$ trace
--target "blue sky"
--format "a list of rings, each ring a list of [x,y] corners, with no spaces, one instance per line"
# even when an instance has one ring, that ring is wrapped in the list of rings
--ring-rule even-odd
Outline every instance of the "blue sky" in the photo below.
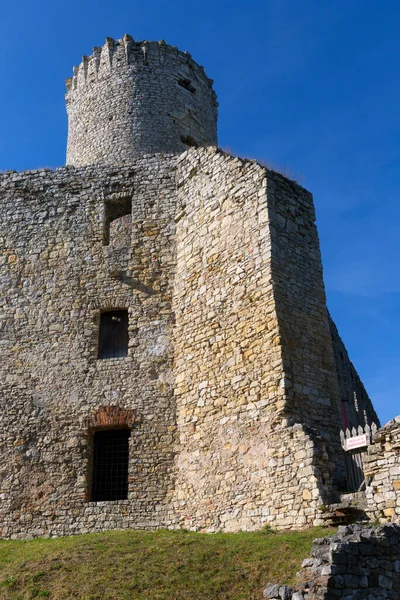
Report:
[[[176,1],[43,0],[16,0],[2,3],[0,27],[0,170],[11,169],[20,170],[64,164],[67,126],[64,102],[64,82],[84,54],[90,54],[93,46],[102,45],[106,36],[119,37],[128,32],[136,39],[163,40],[191,53],[213,79],[220,103],[219,144],[240,155],[265,160],[301,177],[301,183],[314,194],[322,251],[329,308],[352,358],[374,402],[383,423],[400,413],[400,310],[400,205],[399,200],[400,178],[399,161],[400,139],[399,99],[400,91],[400,2],[393,0],[336,0],[330,3],[319,0],[257,0],[240,3],[226,0]]]

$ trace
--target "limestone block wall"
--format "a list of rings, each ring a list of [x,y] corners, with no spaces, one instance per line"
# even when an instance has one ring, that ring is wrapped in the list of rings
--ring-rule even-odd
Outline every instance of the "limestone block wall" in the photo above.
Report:
[[[314,540],[311,556],[303,561],[303,568],[297,575],[297,581],[294,587],[270,584],[264,589],[263,597],[270,600],[356,600],[380,600],[387,598],[395,600],[400,597],[400,529],[396,524],[370,528],[357,525],[339,527],[338,533],[332,537]]]
[[[102,166],[1,174],[0,179],[0,239],[3,250],[0,265],[0,339],[2,388],[0,394],[0,537],[67,534],[115,528],[185,527],[205,531],[255,529],[267,524],[284,529],[320,523],[321,506],[335,499],[335,466],[340,469],[340,391],[328,321],[312,197],[303,188],[251,161],[231,157],[211,146],[174,154],[137,155],[129,166],[115,168]],[[89,484],[94,430],[122,426],[130,428],[128,500],[92,503]],[[127,309],[129,324],[129,352],[125,358],[97,360],[100,313],[112,309]]]
[[[349,358],[348,353],[339,334],[336,326],[329,314],[328,315],[334,353],[336,369],[339,385],[340,394],[342,405],[342,418],[343,428],[356,428],[374,423],[379,426],[379,419],[375,411],[371,401],[359,376]]]
[[[320,431],[329,444],[331,461],[338,462],[341,452],[339,436],[340,414],[340,395],[326,307],[326,301],[318,236],[315,224],[315,211],[311,194],[296,184],[273,172],[268,178],[267,191],[272,247],[272,276],[276,308],[280,327],[280,344],[282,349],[286,411],[293,421],[306,423]]]
[[[189,54],[161,42],[135,42],[129,35],[120,40],[108,39],[103,47],[94,48],[92,56],[83,56],[83,62],[75,68],[73,77],[67,81],[68,142],[67,149],[67,164],[77,166],[96,164],[118,165],[131,163],[138,154],[162,152],[181,152],[191,145],[201,146],[217,144],[217,103],[211,80]]]
[[[332,490],[333,466],[338,463],[340,450],[339,391],[326,311],[320,258],[311,197],[305,190],[255,163],[234,158],[210,148],[187,153],[180,158],[178,180],[181,209],[177,225],[177,276],[174,293],[176,390],[179,440],[177,482],[177,509],[185,526],[209,529],[255,528],[267,522],[283,527],[318,522],[318,507],[327,501]],[[303,426],[293,429],[295,423],[305,423],[313,432]]]
[[[290,422],[304,423],[317,431],[327,449],[328,458],[319,478],[320,504],[328,504],[335,500],[336,484],[340,482],[345,470],[344,455],[340,442],[339,433],[341,423],[339,386],[328,320],[318,235],[315,223],[315,211],[311,194],[299,186],[276,173],[268,173],[267,200],[269,208],[272,246],[272,275],[275,301],[280,329],[280,343],[282,348],[285,394],[285,410]],[[321,448],[320,453],[324,454],[325,450]]]
[[[289,426],[287,420],[283,419],[281,425],[272,430],[267,441],[265,470],[264,477],[260,483],[261,489],[261,500],[256,493],[255,499],[248,502],[250,518],[248,520],[253,528],[257,529],[264,524],[268,524],[275,528],[282,529],[296,529],[306,526],[323,524],[321,509],[328,495],[332,493],[332,489],[328,485],[331,469],[329,461],[329,448],[324,439],[313,429],[303,424],[297,424]],[[251,508],[252,503],[255,507]]]
[[[272,277],[283,359],[285,394],[285,409],[291,422],[305,423],[316,430],[323,439],[328,449],[329,459],[320,478],[322,504],[328,504],[334,501],[334,485],[341,486],[346,475],[345,458],[339,435],[340,429],[344,428],[343,403],[352,424],[379,423],[376,413],[360,379],[349,359],[347,351],[327,310],[321,258],[313,199],[311,193],[278,174],[269,172],[267,183],[267,200],[269,211],[272,251]]]
[[[375,434],[373,442],[368,448],[368,452],[364,462],[365,475],[367,479],[366,493],[369,516],[382,522],[390,522],[400,523],[400,416],[390,421]]]
[[[180,172],[177,179],[181,209],[177,226],[177,274],[173,303],[176,322],[174,338],[177,412],[179,440],[176,505],[183,526],[213,530],[221,528],[227,530],[256,526],[267,518],[270,489],[264,485],[269,476],[269,444],[273,425],[265,408],[271,403],[275,427],[280,423],[278,402],[283,396],[279,336],[270,277],[270,244],[265,196],[266,183],[265,170],[256,164],[235,159],[213,149],[185,153],[179,162]]]
[[[23,537],[31,535],[58,535],[114,528],[168,526],[166,496],[172,484],[174,440],[176,417],[174,409],[171,338],[173,323],[171,308],[174,253],[175,178],[171,157],[147,157],[117,171],[96,168],[44,170],[21,173],[9,172],[0,177],[1,278],[0,319],[1,343],[0,442],[0,536]],[[131,427],[128,500],[96,503],[88,500],[88,481],[92,431],[94,427],[127,425]],[[100,311],[109,308],[127,308],[129,316],[129,349],[126,358],[97,360],[97,343]],[[129,231],[131,238],[129,245],[120,247],[121,238],[110,233],[110,245],[103,246],[106,203],[132,197],[132,213]]]

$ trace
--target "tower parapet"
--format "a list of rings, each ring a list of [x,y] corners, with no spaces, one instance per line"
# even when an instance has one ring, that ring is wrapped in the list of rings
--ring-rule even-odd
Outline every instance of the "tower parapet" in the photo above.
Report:
[[[217,145],[217,103],[212,81],[190,55],[162,42],[135,41],[127,34],[118,41],[108,37],[103,47],[95,47],[91,56],[84,56],[80,65],[74,68],[73,77],[66,81],[67,89],[66,97],[68,117],[67,165],[80,166],[92,164],[120,165],[129,163],[138,154],[162,152],[180,153],[190,146]]]

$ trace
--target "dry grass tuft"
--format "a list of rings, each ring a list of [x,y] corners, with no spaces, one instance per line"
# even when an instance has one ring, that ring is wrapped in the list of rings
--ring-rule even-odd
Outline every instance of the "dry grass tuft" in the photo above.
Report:
[[[266,168],[270,170],[280,174],[286,178],[300,185],[301,185],[304,179],[304,175],[294,172],[289,165],[280,165],[276,163],[270,161],[264,158],[248,157],[242,157],[233,151],[233,149],[229,146],[221,148],[222,152],[231,156],[241,158],[244,160],[250,160],[255,161]]]

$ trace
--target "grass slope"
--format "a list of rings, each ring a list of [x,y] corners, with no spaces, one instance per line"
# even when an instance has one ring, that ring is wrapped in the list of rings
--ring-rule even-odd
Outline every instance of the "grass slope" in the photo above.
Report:
[[[316,528],[301,532],[275,533],[265,530],[257,532],[203,534],[180,531],[174,532],[117,531],[53,539],[38,539],[26,541],[0,541],[0,598],[17,600],[37,598],[48,598],[52,600],[68,600],[73,599],[98,600],[261,600],[263,587],[270,581],[292,583],[303,558],[308,557],[313,539],[333,534],[335,530]]]

